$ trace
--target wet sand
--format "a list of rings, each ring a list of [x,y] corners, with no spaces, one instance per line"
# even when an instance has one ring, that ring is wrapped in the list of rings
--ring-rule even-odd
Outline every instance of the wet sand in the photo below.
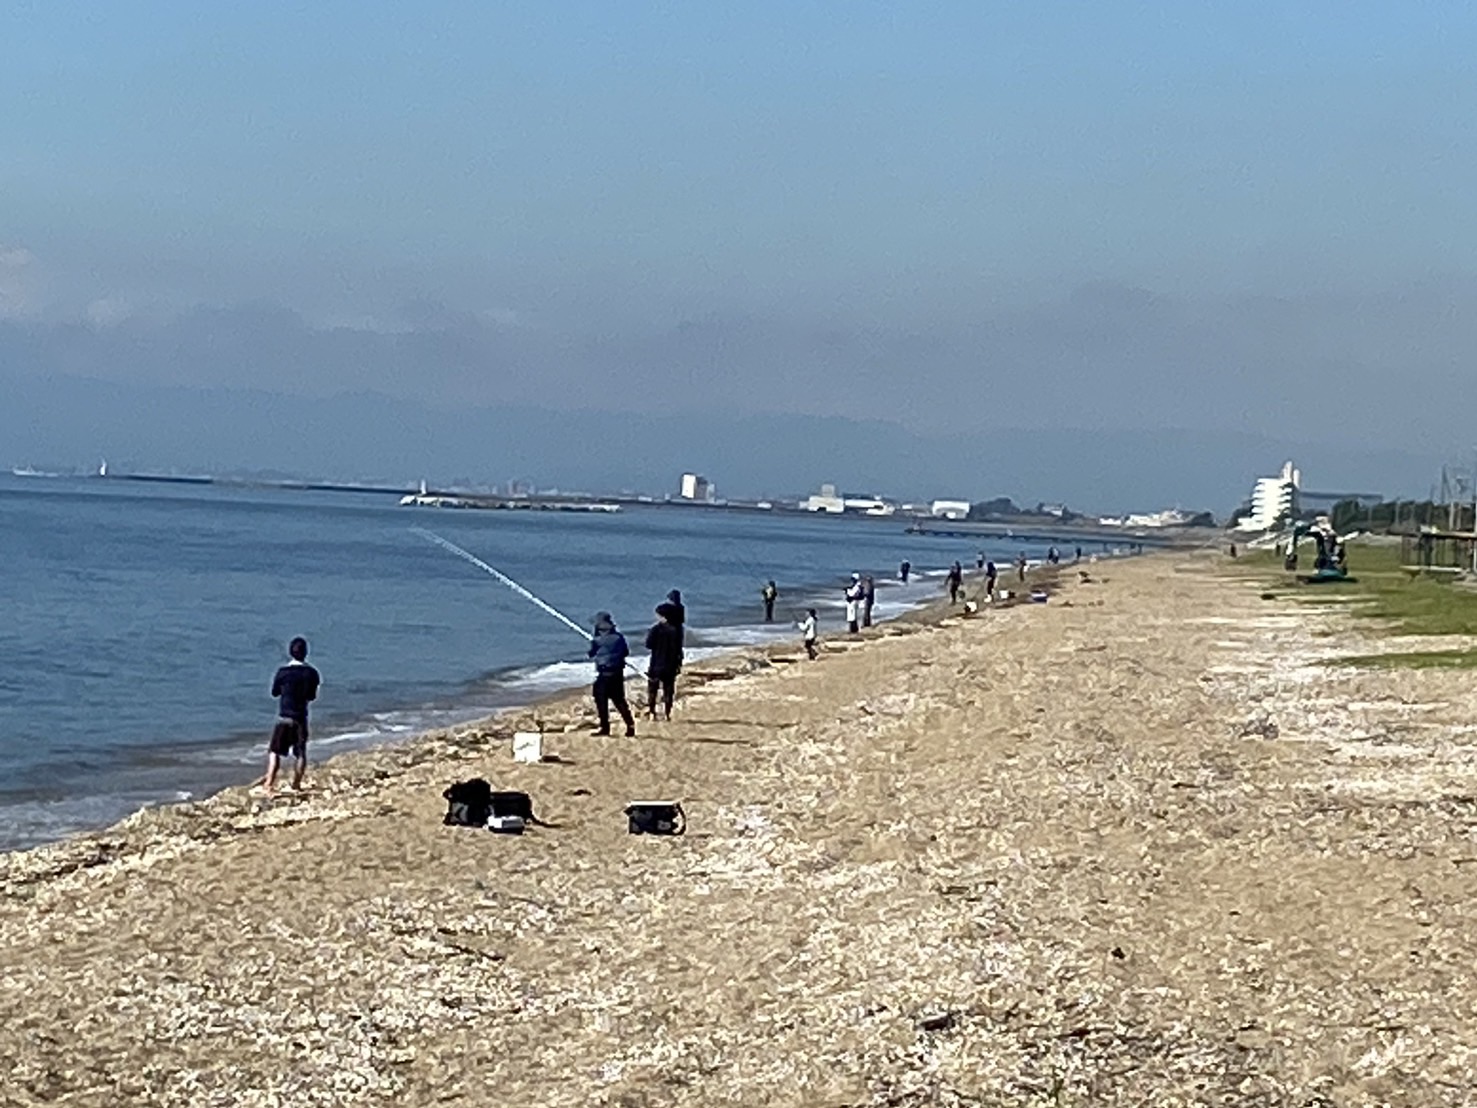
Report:
[[[529,716],[434,734],[407,746],[338,758],[315,772],[312,795],[264,802],[235,789],[205,803],[148,811],[107,832],[0,859],[0,1054],[13,1064],[3,1103],[238,1105],[846,1105],[1023,1104],[1446,1105],[1475,1103],[1473,994],[1477,939],[1464,910],[1477,861],[1476,695],[1461,672],[1330,670],[1320,660],[1395,646],[1336,610],[1261,599],[1256,582],[1223,575],[1213,555],[1171,554],[1097,566],[1094,584],[1065,583],[1048,604],[879,628],[861,643],[830,636],[823,659],[751,653],[700,667],[715,678],[683,695],[672,724],[645,724],[637,741],[589,737],[583,701],[537,709],[559,764],[514,765],[506,736]],[[446,784],[475,775],[530,792],[547,827],[513,838],[441,825]],[[680,798],[691,828],[680,840],[629,836],[620,810],[632,798]]]

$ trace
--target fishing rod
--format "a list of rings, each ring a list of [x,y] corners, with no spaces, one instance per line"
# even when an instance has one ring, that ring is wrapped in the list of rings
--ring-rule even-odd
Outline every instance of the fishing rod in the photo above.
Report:
[[[588,643],[592,637],[587,630],[510,577],[483,560],[439,535],[422,527],[411,527],[412,531],[489,574],[502,584],[560,622]],[[644,678],[647,674],[627,658],[626,664]]]

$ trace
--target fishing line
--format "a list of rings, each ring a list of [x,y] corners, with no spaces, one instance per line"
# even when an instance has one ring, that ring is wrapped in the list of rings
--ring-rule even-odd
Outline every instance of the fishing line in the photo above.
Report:
[[[421,527],[411,527],[412,531],[489,574],[502,584],[560,622],[588,643],[591,638],[590,632],[510,577],[476,556],[439,535]],[[628,659],[626,663],[630,668],[643,677],[648,676],[642,669]]]

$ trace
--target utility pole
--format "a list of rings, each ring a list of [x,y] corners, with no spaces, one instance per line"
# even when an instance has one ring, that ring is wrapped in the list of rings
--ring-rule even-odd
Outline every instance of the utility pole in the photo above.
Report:
[[[1477,449],[1474,449],[1474,462],[1472,486],[1472,504],[1473,510],[1472,533],[1473,537],[1471,547],[1472,554],[1471,561],[1471,569],[1474,575],[1477,575]]]

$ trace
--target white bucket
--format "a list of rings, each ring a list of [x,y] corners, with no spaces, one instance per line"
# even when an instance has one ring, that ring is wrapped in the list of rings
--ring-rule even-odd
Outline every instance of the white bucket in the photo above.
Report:
[[[513,737],[513,757],[516,762],[527,763],[538,763],[542,761],[543,754],[542,745],[542,735],[538,732],[516,732]]]

